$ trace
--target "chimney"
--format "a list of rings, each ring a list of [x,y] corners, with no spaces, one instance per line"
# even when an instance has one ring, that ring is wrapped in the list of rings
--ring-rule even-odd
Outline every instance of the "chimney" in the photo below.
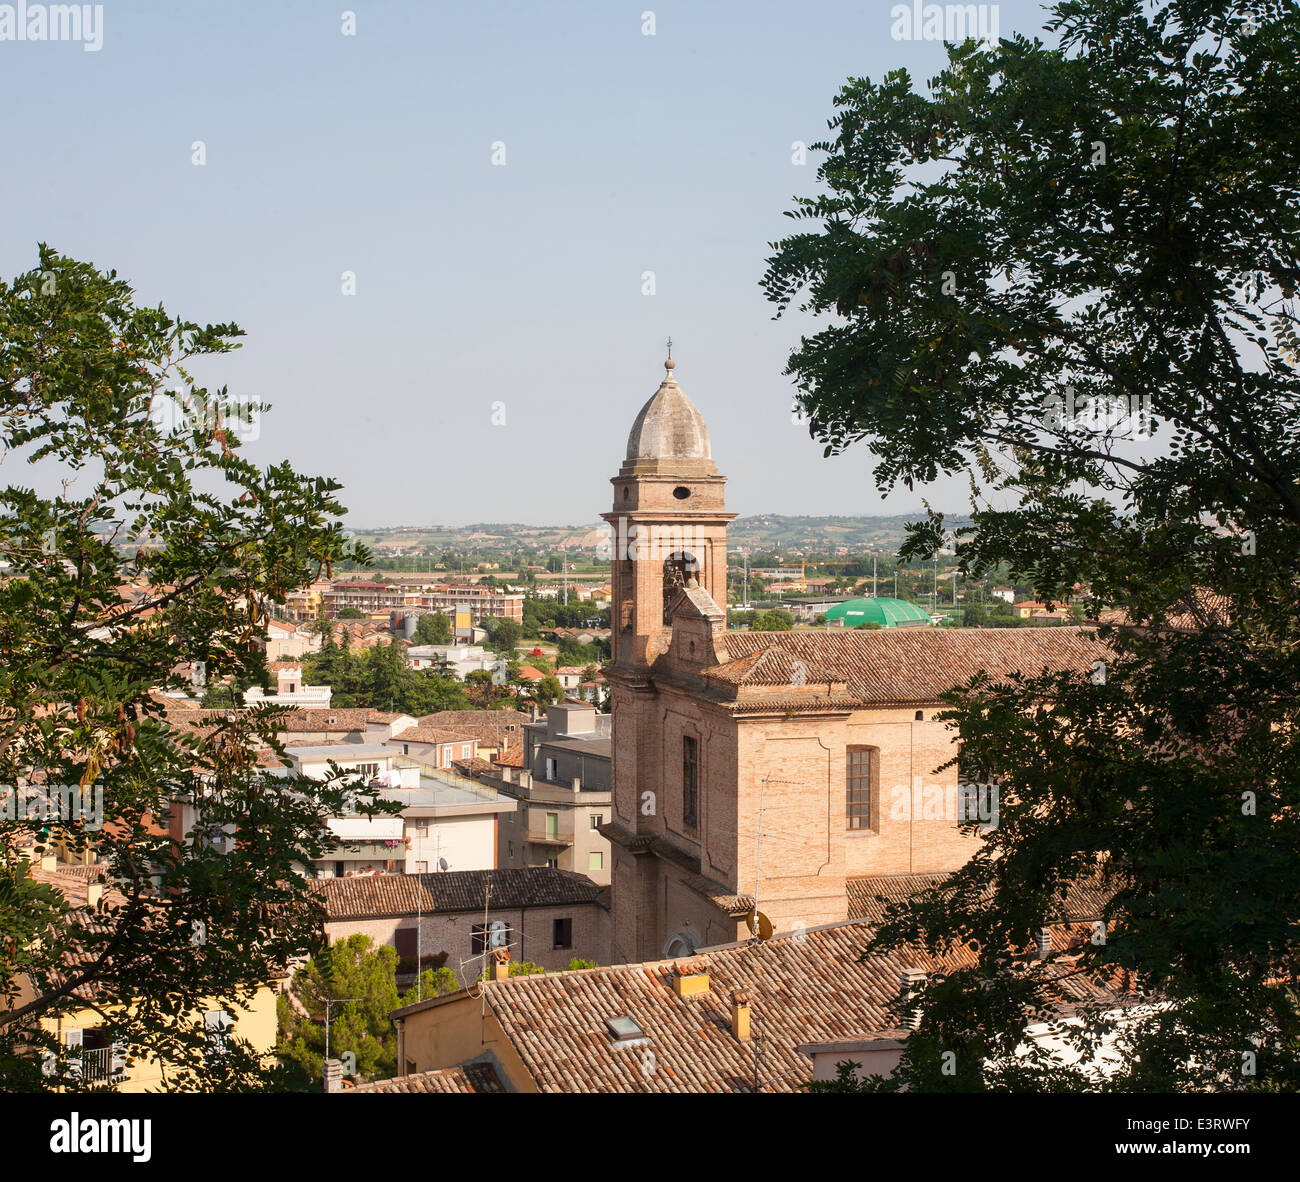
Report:
[[[338,1093],[343,1090],[342,1079],[342,1062],[337,1059],[329,1059],[324,1061],[323,1070],[324,1093]]]
[[[733,1036],[740,1042],[748,1042],[751,1036],[750,1031],[751,1009],[747,994],[737,990],[733,995],[731,1006],[731,1028]]]
[[[900,975],[900,988],[905,1002],[911,1002],[918,994],[926,979],[926,974],[924,970],[912,967],[903,969]],[[921,1010],[919,1006],[911,1005],[907,1009],[904,1015],[904,1024],[907,1029],[915,1030],[919,1028],[921,1020]]]
[[[708,969],[702,961],[691,960],[679,962],[674,965],[673,986],[674,992],[680,997],[690,997],[710,990]]]
[[[493,949],[492,980],[497,981],[509,980],[510,957],[508,950],[503,948]]]
[[[104,888],[102,884],[93,882],[88,884],[87,889],[87,905],[92,908],[97,907],[102,900]]]
[[[1052,947],[1052,941],[1050,929],[1044,927],[1039,929],[1037,937],[1037,952],[1039,960],[1045,960],[1049,958]]]

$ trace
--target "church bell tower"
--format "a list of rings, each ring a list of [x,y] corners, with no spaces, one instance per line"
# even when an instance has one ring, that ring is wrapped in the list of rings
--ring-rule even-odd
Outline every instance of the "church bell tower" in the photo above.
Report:
[[[601,515],[611,528],[612,558],[612,665],[627,672],[648,667],[662,652],[670,636],[669,608],[678,591],[692,579],[726,610],[726,524],[736,516],[725,511],[724,482],[712,460],[709,436],[699,411],[676,383],[674,360],[665,361],[665,378],[635,419],[628,440],[625,459],[613,483],[613,510]]]

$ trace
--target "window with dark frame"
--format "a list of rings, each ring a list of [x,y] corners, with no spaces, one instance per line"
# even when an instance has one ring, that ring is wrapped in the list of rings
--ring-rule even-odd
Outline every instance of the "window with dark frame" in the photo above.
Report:
[[[867,747],[849,747],[846,752],[846,820],[848,830],[872,830],[872,800],[877,772],[879,753],[877,748]]]
[[[683,822],[692,828],[698,826],[698,739],[692,736],[683,736]]]
[[[415,927],[397,929],[394,934],[394,943],[399,959],[404,960],[412,959],[417,955],[418,933]]]
[[[553,920],[553,949],[568,949],[572,947],[572,918],[567,918]]]

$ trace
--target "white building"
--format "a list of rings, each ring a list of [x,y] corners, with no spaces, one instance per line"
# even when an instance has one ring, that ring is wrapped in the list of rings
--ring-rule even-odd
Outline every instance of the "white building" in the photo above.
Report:
[[[462,679],[470,672],[485,671],[492,673],[494,683],[504,684],[507,663],[499,656],[486,650],[481,645],[469,644],[465,645],[435,645],[413,646],[406,651],[408,662],[414,669],[446,667],[447,671]]]
[[[276,675],[277,683],[276,693],[269,695],[264,693],[261,687],[254,686],[244,692],[245,705],[250,707],[265,704],[281,706],[295,706],[313,708],[329,708],[332,692],[331,686],[310,686],[302,684],[302,664],[289,661],[280,661],[267,666]]]
[[[479,870],[496,868],[497,816],[516,812],[516,800],[450,772],[425,768],[401,756],[399,748],[370,743],[342,743],[286,748],[295,771],[314,779],[325,779],[332,763],[345,772],[362,775],[369,783],[378,783],[380,798],[403,805],[401,815],[345,815],[329,819],[329,828],[338,840],[335,849],[314,864],[317,878],[388,873],[424,873],[442,869]]]

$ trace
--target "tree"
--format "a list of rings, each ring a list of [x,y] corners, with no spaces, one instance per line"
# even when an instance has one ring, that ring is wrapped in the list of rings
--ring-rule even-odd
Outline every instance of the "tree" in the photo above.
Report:
[[[552,674],[544,677],[540,680],[534,683],[531,696],[533,701],[540,707],[544,707],[550,704],[562,701],[564,697],[564,691],[559,679]]]
[[[357,608],[349,606],[345,606],[336,613],[335,619],[348,620],[358,620],[368,618],[364,612]]]
[[[793,615],[785,611],[776,609],[756,613],[750,626],[753,631],[787,631],[793,629],[794,619]]]
[[[334,481],[297,474],[287,463],[260,468],[241,456],[241,437],[254,413],[227,392],[197,386],[189,370],[218,364],[242,334],[235,324],[202,325],[137,305],[127,282],[41,245],[37,268],[0,287],[0,463],[20,462],[19,482],[0,488],[0,555],[13,571],[0,588],[0,784],[79,792],[80,810],[64,795],[56,822],[0,813],[0,1074],[9,1090],[42,1090],[65,1082],[41,1071],[43,1051],[59,1059],[65,1052],[44,1028],[87,1004],[77,994],[92,991],[108,1037],[166,1062],[168,1087],[184,1090],[265,1088],[264,1066],[236,1033],[223,1056],[210,1055],[199,1009],[235,1006],[318,945],[320,907],[297,868],[324,856],[333,843],[325,822],[340,812],[351,787],[340,779],[270,778],[257,766],[256,747],[275,744],[283,707],[234,712],[203,733],[168,723],[156,691],[189,688],[174,669],[203,661],[209,684],[259,677],[267,608],[348,558],[368,561],[367,552],[344,539]],[[31,860],[53,842],[95,851],[113,890],[93,913],[70,911],[60,895],[30,877]],[[157,824],[176,800],[188,801],[197,820],[186,840],[176,844]],[[234,850],[221,852],[201,836],[223,832],[234,838]],[[138,598],[123,600],[126,583],[146,588]],[[375,801],[364,789],[356,794],[363,809]]]
[[[967,627],[984,627],[988,625],[989,613],[983,605],[975,603],[970,603],[964,609],[962,620],[963,625]]]
[[[276,1003],[280,1034],[277,1053],[297,1064],[311,1081],[322,1080],[325,1048],[326,999],[358,999],[337,1002],[329,1007],[331,1058],[344,1058],[359,1081],[392,1077],[396,1072],[396,1034],[388,1015],[401,1006],[457,991],[461,987],[455,971],[445,967],[424,970],[419,990],[413,985],[405,995],[399,995],[396,980],[398,954],[391,945],[375,947],[370,937],[359,934],[338,941],[309,960],[293,977],[290,996],[282,994]]]
[[[800,201],[792,216],[821,224],[776,244],[764,280],[769,299],[831,319],[789,358],[812,433],[831,454],[865,442],[882,490],[972,470],[972,525],[959,531],[958,568],[970,579],[1004,567],[1040,600],[1062,603],[1076,583],[1089,587],[1088,614],[1119,604],[1126,619],[1099,636],[1109,650],[1100,673],[1025,674],[1000,685],[978,677],[948,695],[965,765],[999,781],[1000,821],[964,870],[896,915],[878,933],[878,946],[979,947],[976,966],[927,985],[899,1075],[913,1089],[1090,1087],[1061,1064],[1011,1063],[1025,1026],[1051,1002],[1039,975],[1012,971],[1005,950],[1025,948],[1043,922],[1059,916],[1067,882],[1093,875],[1108,895],[1106,939],[1080,948],[1078,971],[1122,977],[1167,1007],[1123,1032],[1114,1090],[1295,1089],[1300,1082],[1296,999],[1300,872],[1298,569],[1300,565],[1300,384],[1295,296],[1300,282],[1300,145],[1292,100],[1300,81],[1300,28],[1293,9],[1252,0],[1172,0],[1149,12],[1136,0],[1073,0],[1050,9],[1055,48],[1017,36],[985,52],[970,44],[950,48],[947,69],[921,94],[903,70],[844,86],[820,174],[826,193]],[[946,530],[939,514],[912,524],[903,559],[932,557]],[[1079,1039],[1120,1033],[1106,1014],[1086,1012]],[[939,1047],[954,1052],[957,1075],[941,1074]]]
[[[512,655],[522,636],[521,626],[516,621],[504,618],[491,617],[483,620],[483,626],[488,633],[487,646],[493,651],[506,655]]]
[[[417,623],[414,635],[415,642],[420,645],[442,645],[451,643],[452,639],[451,623],[446,614],[438,611],[422,615]]]

